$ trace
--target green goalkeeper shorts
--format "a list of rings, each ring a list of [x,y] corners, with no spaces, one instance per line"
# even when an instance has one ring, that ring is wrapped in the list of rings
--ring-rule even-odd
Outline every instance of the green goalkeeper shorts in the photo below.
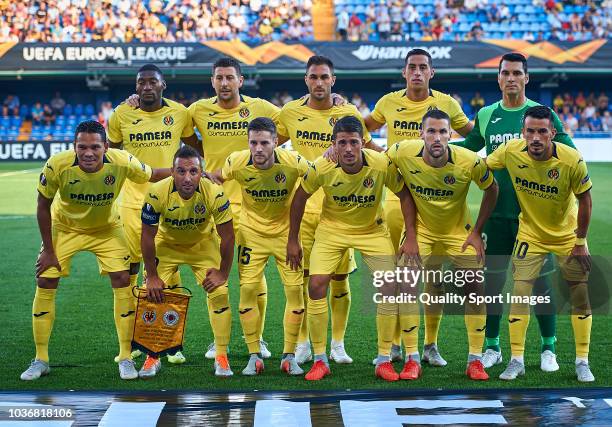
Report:
[[[486,267],[488,273],[499,273],[507,271],[511,258],[518,231],[519,224],[518,219],[512,219],[495,217],[489,219],[485,225],[482,237],[485,245],[486,255]],[[546,259],[539,276],[547,275],[553,273],[556,269],[554,258],[550,253]]]

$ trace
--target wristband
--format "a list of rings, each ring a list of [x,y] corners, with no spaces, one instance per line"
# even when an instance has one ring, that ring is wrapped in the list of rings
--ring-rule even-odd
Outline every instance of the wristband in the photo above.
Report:
[[[578,246],[585,246],[587,244],[586,237],[584,238],[576,238],[575,245]]]

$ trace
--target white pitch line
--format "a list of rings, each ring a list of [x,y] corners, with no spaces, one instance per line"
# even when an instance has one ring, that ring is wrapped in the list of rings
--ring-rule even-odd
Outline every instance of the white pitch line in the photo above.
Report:
[[[13,215],[1,216],[0,214],[0,221],[3,220],[26,219],[25,218],[33,217],[35,215]]]
[[[34,168],[36,169],[29,169],[16,171],[6,172],[0,173],[0,178],[7,177],[24,174],[35,172],[41,170],[38,168]]]

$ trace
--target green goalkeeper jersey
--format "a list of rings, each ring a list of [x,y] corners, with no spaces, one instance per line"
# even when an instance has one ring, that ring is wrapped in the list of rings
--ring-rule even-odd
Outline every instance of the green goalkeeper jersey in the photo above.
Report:
[[[527,98],[522,107],[512,109],[504,107],[501,100],[479,110],[475,120],[475,125],[473,129],[464,140],[455,144],[477,152],[486,146],[486,154],[488,155],[495,151],[500,145],[509,140],[521,138],[522,124],[525,111],[530,107],[540,105],[540,104]],[[520,208],[517,199],[510,177],[506,169],[494,171],[494,175],[499,185],[499,196],[492,217],[512,219],[516,220],[520,212]],[[561,121],[553,111],[553,124],[557,132],[554,141],[575,148],[571,138],[565,133]]]

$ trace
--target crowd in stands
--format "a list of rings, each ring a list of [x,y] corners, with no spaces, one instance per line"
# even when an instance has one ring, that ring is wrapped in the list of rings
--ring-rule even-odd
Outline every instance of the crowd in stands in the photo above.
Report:
[[[610,109],[609,97],[602,91],[597,97],[594,93],[590,93],[586,98],[582,91],[579,91],[575,97],[567,92],[562,95],[558,93],[553,101],[553,108],[557,113],[564,124],[568,133],[572,134],[576,132],[593,132],[612,131],[612,117]]]
[[[519,0],[388,0],[377,2],[369,0],[335,0],[338,39],[353,41],[406,41],[410,40],[431,41],[459,41],[480,40],[484,38],[503,39],[520,39],[528,41],[582,41],[612,37],[612,0],[599,1]]]
[[[285,40],[309,40],[313,38],[311,12],[311,0],[152,0],[143,2],[136,0],[0,0],[0,42],[18,41],[25,42],[75,42],[82,43],[94,41],[121,42],[200,42],[204,40],[237,38],[258,41]]]
[[[74,126],[81,120],[95,119],[106,125],[115,105],[109,101],[102,102],[97,108],[90,104],[72,104],[67,102],[58,91],[54,97],[46,102],[38,101],[29,106],[21,104],[17,95],[8,95],[3,99],[0,121],[0,140],[16,140],[20,132],[22,124],[31,122],[31,134],[29,139],[70,140],[73,136]],[[587,96],[580,90],[575,96],[568,92],[556,95],[552,106],[564,124],[567,133],[571,135],[578,133],[612,132],[612,106],[606,93],[602,92],[598,95],[592,92]],[[478,91],[466,103],[457,93],[452,95],[470,118],[474,118],[479,109],[485,106],[487,102]],[[376,99],[366,100],[358,93],[349,94],[340,92],[339,95],[356,106],[364,118],[373,110]],[[169,98],[188,106],[199,99],[207,98],[211,95],[206,92],[192,93],[186,96],[184,92],[175,92],[165,95]],[[295,98],[287,91],[275,92],[269,99],[274,104],[281,107]],[[378,136],[386,137],[384,128]]]

